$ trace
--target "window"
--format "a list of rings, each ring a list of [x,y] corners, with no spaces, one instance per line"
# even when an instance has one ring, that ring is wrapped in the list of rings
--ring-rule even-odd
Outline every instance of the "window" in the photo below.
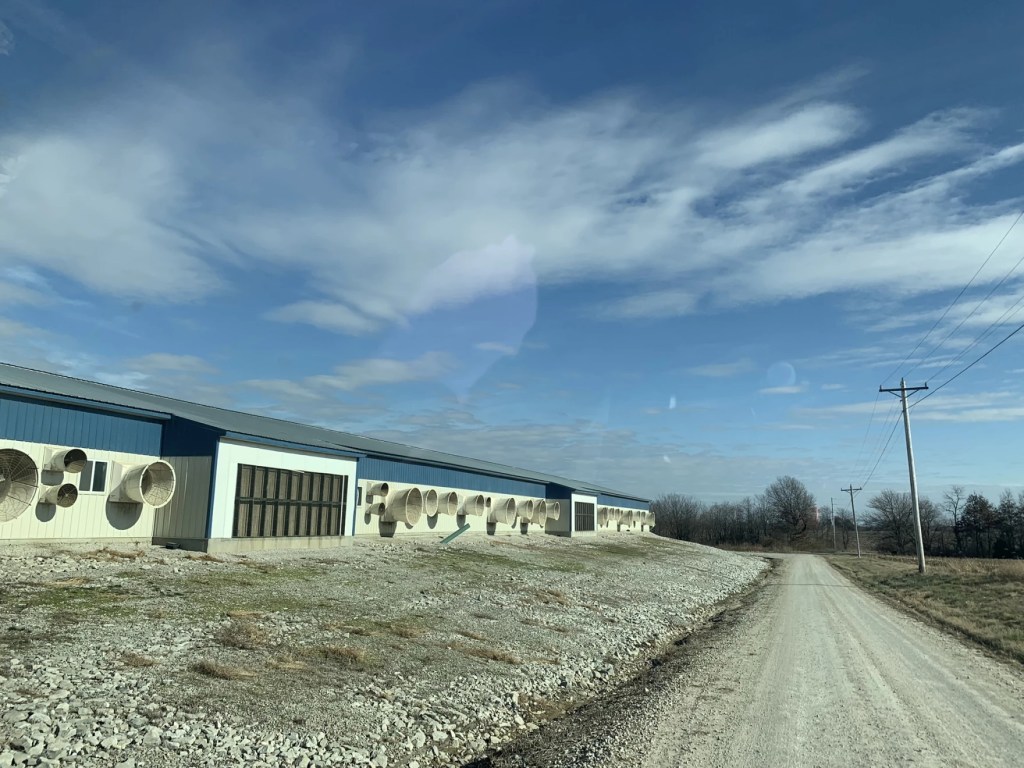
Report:
[[[348,476],[295,471],[249,465],[238,465],[233,536],[243,538],[300,536],[339,536],[344,526]]]
[[[575,530],[580,531],[595,531],[595,504],[584,502],[575,502],[574,508],[575,518]]]
[[[78,488],[79,492],[86,492],[101,493],[106,491],[106,486],[108,466],[108,462],[98,461],[86,461],[84,467],[79,476]]]

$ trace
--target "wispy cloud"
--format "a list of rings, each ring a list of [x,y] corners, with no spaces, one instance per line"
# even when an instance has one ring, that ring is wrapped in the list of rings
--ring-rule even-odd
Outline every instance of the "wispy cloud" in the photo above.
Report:
[[[807,381],[791,385],[772,386],[759,389],[758,393],[764,395],[790,395],[803,393],[807,391],[808,387]]]
[[[336,367],[332,373],[314,376],[305,380],[311,385],[346,391],[351,391],[364,388],[413,382],[433,380],[451,371],[454,365],[446,354],[435,352],[427,352],[412,360],[403,360],[384,358],[372,358],[355,361]]]
[[[821,385],[821,391],[840,391],[846,389],[846,385],[835,383],[828,383]]]
[[[487,341],[475,344],[475,348],[481,351],[496,352],[501,354],[510,356],[516,354],[517,348],[511,345],[499,342]]]
[[[0,251],[101,293],[165,303],[195,300],[232,288],[225,271],[242,263],[250,271],[290,269],[304,294],[269,309],[270,318],[359,335],[408,322],[423,313],[537,285],[599,280],[618,288],[597,312],[616,318],[658,318],[729,306],[806,297],[841,290],[920,293],[962,284],[964,256],[999,238],[1017,201],[980,202],[964,192],[976,181],[1024,161],[1024,145],[990,146],[980,141],[993,117],[985,111],[956,109],[928,115],[875,141],[862,140],[874,117],[860,107],[815,92],[712,117],[688,104],[654,103],[638,93],[618,93],[560,105],[547,104],[526,92],[493,85],[471,89],[451,101],[396,119],[379,118],[369,134],[328,109],[317,89],[255,76],[257,50],[209,47],[182,52],[182,64],[170,79],[134,78],[97,97],[67,104],[64,120],[30,132],[1,134]],[[81,269],[81,252],[91,253],[91,269]],[[886,191],[870,186],[884,177]]]
[[[755,364],[750,358],[744,358],[736,361],[725,363],[714,363],[691,367],[686,369],[687,374],[696,376],[714,378],[725,378],[737,376],[755,370]]]

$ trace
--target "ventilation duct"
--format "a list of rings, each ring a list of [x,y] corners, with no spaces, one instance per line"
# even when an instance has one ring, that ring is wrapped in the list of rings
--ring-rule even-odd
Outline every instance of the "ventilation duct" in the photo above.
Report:
[[[158,508],[165,506],[173,497],[176,486],[176,478],[172,466],[163,460],[134,466],[125,471],[120,483],[110,495],[110,501],[124,503],[142,503]]]
[[[607,507],[601,507],[598,512],[598,517],[597,521],[600,526],[604,526],[608,523],[610,515],[610,509]]]
[[[16,449],[2,449],[0,453],[0,522],[6,522],[16,519],[30,505],[38,486],[38,470],[35,463],[30,456]]]
[[[50,458],[47,464],[47,469],[60,472],[65,472],[75,474],[80,473],[84,468],[87,461],[87,456],[84,450],[77,448],[72,448],[55,452]]]
[[[396,496],[387,506],[382,519],[386,522],[402,522],[413,527],[420,519],[424,510],[423,493],[417,488],[411,488],[400,492]]]
[[[442,492],[438,497],[438,513],[444,515],[453,516],[458,514],[460,501],[457,493],[453,491],[449,492]]]
[[[556,501],[549,501],[545,503],[545,512],[547,519],[557,520],[560,516],[561,510],[560,502]]]
[[[514,498],[503,498],[495,500],[491,506],[488,521],[495,523],[500,523],[513,524],[517,516],[517,505]]]
[[[382,502],[368,504],[366,511],[368,514],[381,516],[385,514],[386,508],[386,504]]]
[[[521,523],[528,524],[533,522],[535,502],[531,499],[527,499],[517,504],[517,512],[521,520]]]
[[[385,500],[389,494],[390,489],[388,483],[384,482],[385,483],[374,483],[368,486],[366,491],[366,495],[368,498],[373,497],[378,497]]]
[[[437,515],[438,511],[438,494],[436,490],[432,489],[428,489],[423,495],[424,512],[429,517],[433,517]]]
[[[65,483],[63,484],[48,487],[41,493],[39,501],[44,504],[53,504],[62,508],[68,508],[75,504],[78,498],[78,489],[73,483]]]
[[[467,496],[462,505],[462,514],[467,515],[482,516],[488,505],[488,500],[482,495],[479,494]]]
[[[543,499],[539,499],[534,502],[534,507],[532,519],[532,522],[539,525],[544,525],[547,517],[546,512],[546,501]]]

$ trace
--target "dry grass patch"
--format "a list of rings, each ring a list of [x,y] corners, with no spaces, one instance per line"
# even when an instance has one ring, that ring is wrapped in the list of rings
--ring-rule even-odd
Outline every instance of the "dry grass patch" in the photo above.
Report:
[[[391,625],[387,627],[387,631],[396,636],[406,639],[413,639],[422,637],[427,631],[419,627],[404,625]]]
[[[249,620],[261,618],[263,617],[263,613],[259,611],[247,610],[229,610],[225,613],[229,618],[236,619],[249,619]]]
[[[871,556],[861,557],[829,557],[831,564],[852,580],[906,611],[925,619],[945,629],[959,634],[1003,656],[1024,664],[1024,561],[942,558],[929,558],[926,575],[917,574],[916,558]]]
[[[143,668],[155,666],[157,662],[156,660],[147,656],[130,651],[124,651],[120,657],[120,661],[126,666],[136,668]]]
[[[234,666],[219,663],[209,660],[203,660],[192,666],[193,670],[205,676],[223,680],[242,680],[255,678],[256,674],[249,670]]]
[[[95,559],[122,560],[137,560],[144,557],[146,551],[139,549],[128,551],[118,550],[106,547],[89,554],[89,556]]]
[[[545,604],[555,604],[565,606],[571,605],[571,601],[568,598],[562,591],[554,589],[539,589],[534,593],[541,602]]]
[[[270,664],[273,668],[289,672],[295,672],[304,671],[309,669],[309,664],[302,660],[289,655],[273,660]]]
[[[226,562],[225,560],[209,553],[203,553],[199,554],[190,554],[186,555],[186,559],[193,561],[212,562],[221,563]]]
[[[367,627],[358,625],[353,625],[342,622],[334,621],[329,621],[322,624],[323,628],[328,631],[344,632],[352,635],[367,636],[373,634]]]
[[[80,587],[90,583],[90,579],[83,577],[74,577],[70,578],[62,579],[42,583],[41,586],[57,588],[68,587]]]
[[[369,661],[369,653],[364,649],[352,646],[338,645],[326,645],[314,647],[307,652],[316,655],[324,659],[347,666],[354,667],[366,666]]]
[[[215,634],[214,639],[223,646],[246,650],[253,650],[264,647],[269,643],[269,636],[266,630],[250,618],[238,619],[233,618]]]
[[[469,614],[474,618],[492,621],[494,621],[498,618],[491,614],[485,612],[479,611],[474,611]]]
[[[486,641],[487,639],[484,635],[470,630],[457,630],[457,634],[472,640],[479,641]]]
[[[498,649],[465,645],[459,643],[452,646],[452,649],[459,651],[467,655],[487,660],[502,662],[512,665],[517,665],[522,663],[519,658],[505,651]]]

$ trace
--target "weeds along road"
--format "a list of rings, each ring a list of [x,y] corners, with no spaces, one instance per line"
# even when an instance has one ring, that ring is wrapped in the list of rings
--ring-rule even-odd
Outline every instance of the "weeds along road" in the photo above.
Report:
[[[686,766],[1013,766],[1024,765],[1024,676],[1020,669],[998,662],[946,635],[909,618],[854,587],[818,556],[789,556],[744,608],[728,612],[718,627],[688,643],[689,648],[599,710],[577,713],[577,717],[592,717],[598,737],[570,739],[565,726],[547,739],[548,744],[524,745],[524,752],[495,761],[493,765],[570,766],[644,766],[651,768]],[[578,722],[576,732],[588,729]]]

